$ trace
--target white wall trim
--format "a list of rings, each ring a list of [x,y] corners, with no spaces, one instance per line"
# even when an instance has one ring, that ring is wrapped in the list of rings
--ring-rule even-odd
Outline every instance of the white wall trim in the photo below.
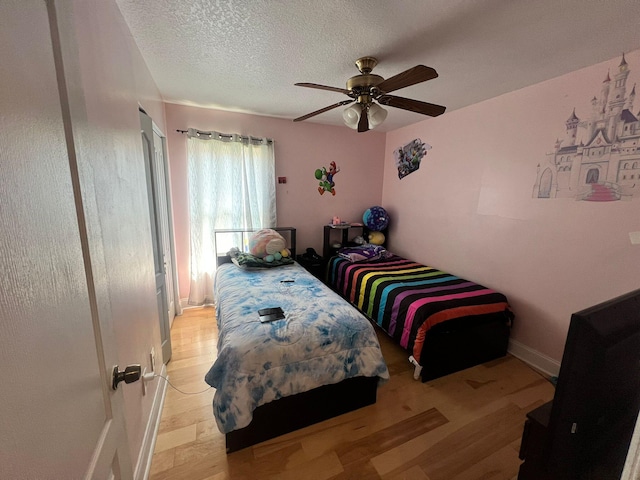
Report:
[[[560,369],[560,362],[553,359],[515,340],[510,339],[509,341],[508,352],[519,359],[530,365],[541,372],[550,376],[557,376]]]
[[[197,305],[190,305],[188,302],[188,298],[184,298],[180,299],[180,306],[184,309],[200,308],[204,307],[213,306],[213,304]]]
[[[167,390],[167,382],[162,379],[155,377],[159,383],[153,401],[152,407],[143,438],[141,450],[135,470],[134,478],[137,480],[147,480],[149,476],[150,472],[153,454],[155,447],[162,412]],[[159,375],[166,377],[166,365],[163,364]]]

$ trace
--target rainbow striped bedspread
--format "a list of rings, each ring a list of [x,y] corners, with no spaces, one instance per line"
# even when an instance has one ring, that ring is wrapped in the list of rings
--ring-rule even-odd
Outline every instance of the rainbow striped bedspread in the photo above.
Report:
[[[431,267],[394,255],[376,260],[353,263],[341,257],[333,257],[328,264],[328,283],[342,296],[375,322],[403,347],[412,353],[413,357],[419,362],[426,335],[430,328],[442,322],[465,317],[503,312],[511,317],[507,298],[502,294],[483,286]]]

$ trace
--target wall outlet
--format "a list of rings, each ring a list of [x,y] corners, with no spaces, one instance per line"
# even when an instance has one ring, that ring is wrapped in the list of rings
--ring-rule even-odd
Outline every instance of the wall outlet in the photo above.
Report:
[[[150,351],[150,364],[151,372],[154,373],[155,373],[156,360],[155,354],[155,350],[153,346]]]
[[[640,244],[640,231],[636,231],[634,232],[630,232],[629,235],[631,243],[632,244]]]

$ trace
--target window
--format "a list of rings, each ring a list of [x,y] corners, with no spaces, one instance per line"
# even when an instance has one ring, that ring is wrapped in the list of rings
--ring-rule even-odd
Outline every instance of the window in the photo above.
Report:
[[[190,234],[190,284],[189,305],[199,305],[213,303],[213,282],[217,258],[213,232],[218,229],[264,228],[276,226],[275,169],[273,141],[211,132],[199,132],[190,128],[187,142]]]

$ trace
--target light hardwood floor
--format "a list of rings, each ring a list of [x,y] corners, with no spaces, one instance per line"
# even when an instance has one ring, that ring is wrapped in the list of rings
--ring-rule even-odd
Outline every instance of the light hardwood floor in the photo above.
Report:
[[[296,479],[483,480],[510,480],[516,477],[519,466],[518,451],[526,413],[553,398],[553,387],[547,380],[519,360],[510,356],[427,383],[412,380],[413,369],[403,350],[379,333],[380,342],[391,374],[391,380],[379,389],[376,404],[228,455],[225,452],[224,437],[217,429],[212,411],[213,388],[199,395],[184,395],[169,387],[165,402],[151,469],[150,480]],[[197,392],[206,388],[203,378],[216,356],[217,330],[213,308],[188,309],[174,320],[172,331],[173,358],[167,366],[170,382],[184,391]]]

